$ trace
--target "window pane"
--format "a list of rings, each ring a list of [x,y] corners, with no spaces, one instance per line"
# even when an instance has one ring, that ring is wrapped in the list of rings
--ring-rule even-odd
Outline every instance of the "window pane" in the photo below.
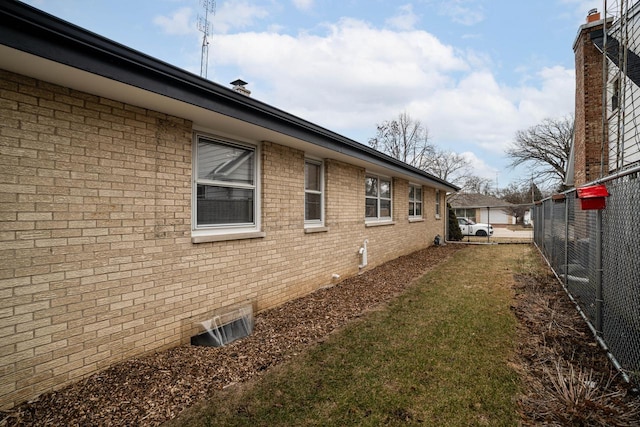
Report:
[[[389,200],[380,200],[380,217],[390,217],[391,215],[391,201]]]
[[[422,191],[421,187],[416,187],[415,190],[415,200],[417,201],[421,201],[422,199]]]
[[[409,202],[409,216],[414,216],[415,214],[415,204],[411,202],[410,204]]]
[[[365,216],[371,218],[375,218],[378,216],[377,213],[377,199],[373,199],[367,198],[366,201],[365,212]]]
[[[414,188],[415,190],[414,186],[409,186],[409,200],[414,200]]]
[[[227,145],[206,140],[200,139],[198,142],[198,156],[197,163],[199,179],[245,183],[250,184],[254,184],[254,150],[231,145]]]
[[[373,177],[366,177],[365,181],[366,191],[366,195],[376,197],[378,194],[377,182],[377,178]]]
[[[253,211],[254,213],[254,191],[251,189],[242,189],[225,187],[197,185],[197,225],[243,224],[254,223]]]
[[[415,216],[422,216],[422,203],[416,203],[415,214]]]
[[[308,190],[321,191],[321,179],[320,175],[321,169],[320,165],[313,163],[306,162],[305,165],[305,189]]]
[[[321,194],[305,193],[305,220],[321,220]]]
[[[380,180],[380,197],[387,198],[391,198],[391,182],[387,180]]]

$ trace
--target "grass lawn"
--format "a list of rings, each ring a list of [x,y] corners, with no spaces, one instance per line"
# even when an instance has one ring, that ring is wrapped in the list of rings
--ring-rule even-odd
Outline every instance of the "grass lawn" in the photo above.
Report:
[[[291,361],[268,371],[258,380],[230,387],[211,396],[209,401],[190,409],[168,425],[177,426],[357,426],[402,425],[449,426],[512,426],[518,423],[516,399],[519,388],[518,374],[509,366],[515,349],[516,320],[510,309],[513,296],[513,273],[527,267],[531,261],[532,247],[523,245],[470,246],[456,253],[452,259],[422,277],[407,291],[387,306],[367,314]]]

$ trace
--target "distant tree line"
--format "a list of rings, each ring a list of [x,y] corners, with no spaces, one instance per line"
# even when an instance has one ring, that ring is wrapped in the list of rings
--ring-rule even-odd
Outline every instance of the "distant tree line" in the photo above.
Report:
[[[376,135],[368,140],[371,147],[408,164],[425,171],[441,179],[451,182],[460,187],[466,192],[475,192],[488,194],[491,190],[492,184],[491,180],[475,175],[469,161],[461,154],[439,148],[431,142],[428,129],[421,121],[413,118],[407,112],[402,112],[395,119],[384,121],[376,125]]]
[[[510,167],[515,168],[522,165],[529,165],[531,178],[511,183],[502,189],[494,188],[492,180],[475,174],[469,161],[461,154],[441,149],[431,142],[428,129],[421,121],[413,118],[407,112],[402,112],[395,119],[384,121],[376,125],[376,135],[369,139],[370,146],[408,164],[425,171],[441,179],[451,182],[460,187],[462,192],[492,195],[515,205],[523,205],[532,203],[543,198],[545,192],[562,191],[564,187],[574,131],[574,116],[567,116],[560,118],[547,118],[537,125],[516,132],[514,140],[505,153],[511,160]],[[527,206],[516,206],[509,209],[509,213],[521,221]],[[545,189],[541,191],[538,183],[546,183]]]

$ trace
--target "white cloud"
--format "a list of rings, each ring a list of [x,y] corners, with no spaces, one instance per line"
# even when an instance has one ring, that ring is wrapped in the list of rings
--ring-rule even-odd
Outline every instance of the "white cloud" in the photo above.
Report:
[[[461,153],[460,153],[469,163],[473,170],[473,174],[480,177],[489,179],[493,180],[496,178],[496,174],[500,172],[498,169],[487,164],[484,160],[480,158],[474,153],[470,151],[466,151]]]
[[[574,71],[559,66],[543,68],[531,73],[526,81],[510,86],[500,84],[492,70],[495,65],[487,54],[481,52],[461,51],[444,44],[432,35],[422,30],[398,31],[377,28],[359,20],[343,19],[327,26],[322,34],[301,33],[296,35],[287,35],[270,32],[230,34],[218,36],[215,43],[217,66],[234,68],[234,72],[248,82],[254,97],[322,126],[365,143],[375,132],[375,125],[405,111],[428,127],[433,141],[442,148],[465,153],[479,176],[495,177],[496,165],[504,165],[504,150],[511,142],[516,131],[534,125],[546,117],[563,116],[573,111],[574,87]]]
[[[196,29],[194,22],[191,19],[192,10],[188,6],[175,11],[169,16],[162,16],[160,15],[153,18],[153,23],[161,27],[165,33],[173,35],[185,35],[194,33]]]
[[[558,67],[542,69],[536,76],[537,85],[530,84],[526,86],[510,87],[502,86],[497,83],[493,74],[488,71],[474,71],[463,77],[455,87],[444,88],[435,92],[424,100],[414,104],[414,109],[429,118],[430,128],[434,141],[465,141],[478,146],[494,155],[502,155],[505,149],[511,142],[516,131],[533,125],[548,117],[559,117],[573,112],[574,92],[575,88],[574,71]]]
[[[447,16],[454,22],[462,25],[469,26],[476,24],[484,20],[485,19],[483,8],[479,1],[480,0],[443,0],[439,6],[439,13],[442,15]]]
[[[470,142],[497,154],[502,151],[507,141],[518,128],[519,121],[517,108],[509,97],[506,89],[499,86],[494,77],[489,71],[473,71],[462,78],[455,86],[438,89],[423,100],[414,103],[414,108],[428,118],[434,141],[459,141]]]
[[[407,4],[402,6],[398,8],[397,14],[392,17],[387,19],[386,22],[387,26],[398,30],[405,31],[413,30],[415,26],[419,19],[418,15],[413,12],[413,8],[411,4]]]
[[[221,65],[236,64],[247,75],[252,75],[270,85],[269,102],[317,123],[343,129],[361,126],[375,126],[375,120],[383,120],[402,111],[407,100],[449,84],[448,72],[465,70],[468,64],[451,49],[424,31],[398,32],[376,29],[363,22],[351,19],[345,19],[327,27],[324,35],[300,34],[296,37],[270,33],[247,33],[218,37],[216,48]]]
[[[223,3],[216,9],[215,14],[210,14],[208,18],[214,33],[226,33],[232,30],[247,28],[255,24],[258,20],[266,18],[269,14],[267,10],[263,7],[257,6],[245,0],[230,0]],[[192,21],[193,10],[188,7],[183,7],[173,12],[168,16],[157,15],[153,20],[154,23],[162,28],[164,32],[173,35],[182,35],[193,34],[197,32],[197,27],[195,21],[195,17]]]
[[[292,0],[292,2],[297,9],[302,10],[310,10],[313,6],[314,4],[314,0]]]
[[[537,79],[542,82],[539,88],[526,86],[516,89],[515,98],[519,100],[518,107],[521,114],[532,119],[529,126],[549,117],[559,117],[567,114],[573,112],[574,108],[575,78],[575,71],[566,69],[559,66],[542,68],[537,74]]]
[[[226,33],[235,29],[242,29],[247,28],[255,24],[259,20],[266,18],[269,14],[266,8],[258,6],[244,0],[230,0],[223,3],[218,9],[214,18],[214,33]]]
[[[603,9],[602,11],[603,1],[601,0],[559,0],[563,3],[572,6],[572,13],[578,24],[582,24],[586,22],[586,18],[588,13],[591,9],[597,9],[602,15]],[[608,15],[615,11],[611,9],[612,5],[614,10],[617,2],[609,2],[608,7],[609,5]]]

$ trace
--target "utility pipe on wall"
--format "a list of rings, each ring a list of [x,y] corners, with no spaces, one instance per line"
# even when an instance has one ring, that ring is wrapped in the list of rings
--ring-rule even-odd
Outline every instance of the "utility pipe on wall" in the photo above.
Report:
[[[364,239],[363,246],[361,246],[358,252],[360,256],[361,260],[359,267],[360,269],[365,268],[368,262],[367,257],[367,249],[368,239]]]

